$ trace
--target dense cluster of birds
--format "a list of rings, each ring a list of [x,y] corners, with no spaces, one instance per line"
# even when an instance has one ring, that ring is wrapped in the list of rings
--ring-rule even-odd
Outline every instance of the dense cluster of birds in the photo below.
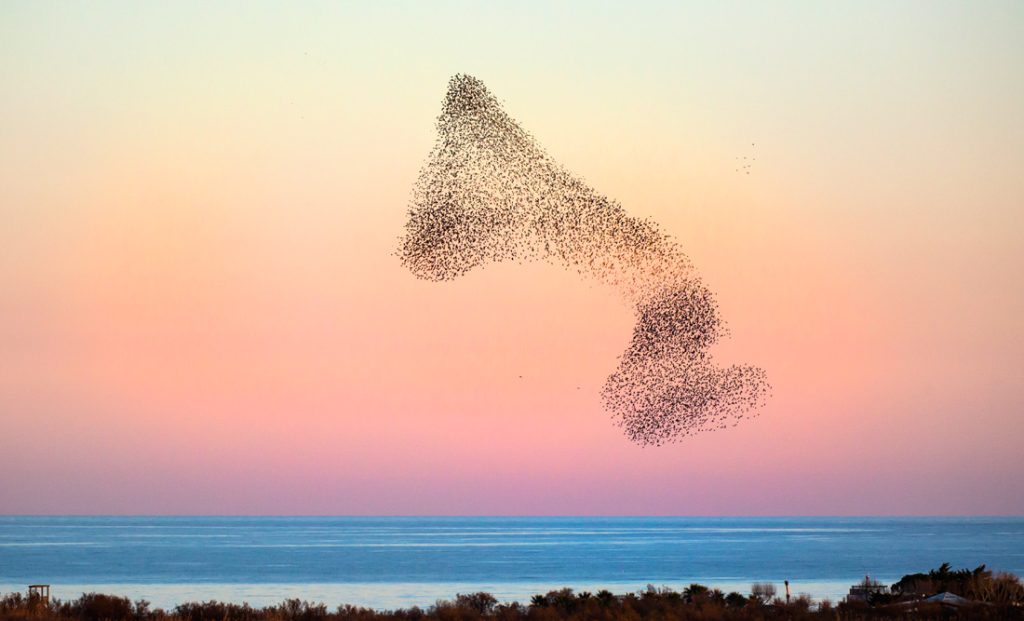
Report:
[[[488,262],[542,260],[555,262],[617,289],[635,310],[637,321],[631,342],[602,391],[603,402],[630,439],[643,445],[657,445],[701,432],[725,427],[755,413],[769,390],[763,370],[748,366],[716,366],[708,350],[726,332],[713,297],[675,241],[648,220],[629,217],[618,203],[599,194],[561,167],[505,111],[480,80],[464,74],[452,77],[437,125],[438,139],[415,185],[399,254],[404,265],[420,278],[441,281],[453,279]]]

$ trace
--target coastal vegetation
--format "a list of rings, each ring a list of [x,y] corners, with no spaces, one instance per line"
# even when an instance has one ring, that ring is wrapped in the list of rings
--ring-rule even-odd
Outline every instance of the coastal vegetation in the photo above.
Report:
[[[608,591],[576,592],[567,588],[533,596],[528,604],[499,602],[491,593],[458,594],[454,600],[437,601],[433,606],[381,611],[346,604],[330,611],[326,605],[293,599],[265,608],[213,601],[184,603],[167,610],[152,607],[147,601],[91,592],[71,601],[52,600],[15,593],[0,597],[0,621],[676,621],[831,620],[854,621],[874,619],[933,619],[1024,620],[1024,585],[1015,575],[989,571],[982,566],[973,570],[952,570],[948,564],[926,573],[908,574],[886,591],[860,601],[849,600],[833,604],[829,600],[815,601],[805,595],[786,598],[776,597],[774,585],[763,583],[753,585],[749,594],[727,593],[695,583],[680,591],[652,586],[635,594],[615,595]]]

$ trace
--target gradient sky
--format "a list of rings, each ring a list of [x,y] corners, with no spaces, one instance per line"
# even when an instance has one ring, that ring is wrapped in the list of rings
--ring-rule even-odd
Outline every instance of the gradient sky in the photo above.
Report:
[[[1021,514],[1024,499],[1024,3],[570,3],[85,3],[7,2],[0,6],[0,513],[480,514]],[[480,77],[559,162],[638,216],[652,218],[679,240],[719,300],[733,335],[717,349],[721,361],[757,364],[768,371],[775,395],[758,420],[657,449],[630,444],[602,408],[598,392],[631,335],[632,315],[613,291],[545,265],[496,265],[443,285],[415,280],[394,255],[413,181],[426,158],[447,80],[458,71]],[[734,171],[742,157],[757,158],[748,176]]]

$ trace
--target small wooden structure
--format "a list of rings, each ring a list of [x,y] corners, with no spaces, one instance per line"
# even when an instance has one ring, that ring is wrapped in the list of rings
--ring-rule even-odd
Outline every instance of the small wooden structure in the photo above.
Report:
[[[49,604],[50,590],[50,585],[46,584],[38,584],[34,585],[29,585],[28,596],[30,600],[38,600],[45,604]]]

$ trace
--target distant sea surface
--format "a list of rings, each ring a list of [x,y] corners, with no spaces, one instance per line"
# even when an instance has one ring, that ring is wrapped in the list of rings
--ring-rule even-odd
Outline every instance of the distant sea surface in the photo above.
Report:
[[[181,602],[213,599],[267,605],[293,596],[334,606],[347,603],[378,608],[425,606],[460,593],[489,591],[502,600],[528,602],[530,595],[566,586],[581,590],[637,591],[649,584],[681,589],[693,581],[746,594],[754,581],[789,582],[794,592],[839,599],[850,585],[867,575],[887,582],[949,562],[958,567],[987,566],[1024,575],[1024,518],[548,518],[164,517],[0,517],[0,592],[24,591],[27,584],[50,583],[55,597],[69,599],[91,590],[150,600],[155,606],[170,607]]]

